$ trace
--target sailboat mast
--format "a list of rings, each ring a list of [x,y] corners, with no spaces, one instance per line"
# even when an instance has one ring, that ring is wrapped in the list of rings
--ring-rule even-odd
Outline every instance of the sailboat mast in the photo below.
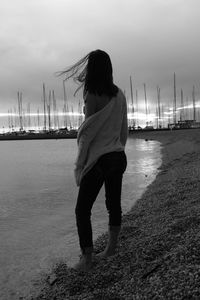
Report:
[[[158,126],[160,129],[161,125],[161,115],[160,100],[160,89],[161,88],[157,87],[157,93],[158,107]]]
[[[79,98],[78,109],[79,116],[78,119],[78,126],[77,127],[79,128],[82,122],[82,112],[81,101]]]
[[[48,114],[48,127],[50,132],[51,128],[51,89],[49,92],[49,103],[47,104]]]
[[[64,99],[64,110],[63,108],[64,116],[64,127],[68,128],[67,127],[67,97],[66,93],[65,80],[63,80],[63,85]]]
[[[170,108],[168,103],[168,129],[171,122],[170,121]]]
[[[17,123],[17,110],[15,106],[14,107],[14,125],[16,131]]]
[[[54,123],[54,129],[57,128],[58,128],[57,123],[58,123],[57,120],[57,115],[56,117],[57,111],[57,107],[55,95],[54,89],[52,92],[53,102],[53,109]]]
[[[174,124],[176,124],[176,75],[174,71]]]
[[[67,102],[67,114],[69,122],[69,124],[70,130],[72,127],[71,120],[69,112],[69,107]]]
[[[181,106],[180,119],[181,123],[182,122],[184,118],[183,115],[184,117],[184,109],[183,96],[183,91],[181,88]]]
[[[8,110],[8,127],[10,131],[11,125],[10,112],[10,110]]]
[[[193,97],[193,119],[195,123],[196,120],[196,106],[195,91],[195,86],[193,86],[192,99]]]
[[[132,82],[132,78],[130,75],[130,84],[131,98],[131,110],[132,116],[134,116],[134,110],[133,95],[133,91]],[[133,123],[132,125],[135,126],[135,121],[133,117]]]
[[[19,119],[19,123],[20,131],[24,130],[23,129],[22,118],[22,92],[18,92],[17,94],[18,98],[18,105]]]
[[[71,129],[74,129],[74,113],[73,104],[71,107],[72,118]]]
[[[156,105],[156,116],[157,116],[156,120],[157,130],[159,128],[159,124],[158,111],[158,107]]]
[[[45,85],[43,82],[43,101],[44,115],[44,129],[46,132],[46,96]]]
[[[139,126],[138,121],[138,91],[136,88],[136,116],[137,114],[136,120],[137,126]]]
[[[144,82],[144,89],[145,103],[146,117],[146,123],[148,126],[148,115],[147,102],[147,96],[146,89],[146,85]]]
[[[37,115],[38,127],[38,131],[40,127],[40,116],[39,107],[37,110]]]
[[[20,122],[21,124],[20,119],[21,112],[20,103],[20,98],[19,91],[17,92],[18,104],[18,109],[19,123],[19,129],[20,127]]]
[[[29,102],[27,105],[27,111],[28,123],[29,131],[31,127],[31,118],[30,111],[31,113],[30,104]]]

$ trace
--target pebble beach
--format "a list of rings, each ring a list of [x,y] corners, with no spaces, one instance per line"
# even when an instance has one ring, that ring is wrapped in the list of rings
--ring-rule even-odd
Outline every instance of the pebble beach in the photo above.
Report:
[[[94,300],[104,299],[108,300],[171,299],[200,299],[200,167],[200,129],[187,129],[183,130],[140,132],[131,133],[130,138],[140,138],[146,141],[155,140],[161,142],[162,164],[156,178],[129,212],[123,216],[122,229],[120,235],[118,248],[116,254],[110,258],[99,260],[95,258],[93,269],[86,274],[77,272],[69,267],[63,262],[58,263],[53,269],[51,274],[45,274],[38,282],[39,295],[28,297],[32,300]],[[95,240],[95,253],[100,253],[105,246],[107,239],[107,232]]]

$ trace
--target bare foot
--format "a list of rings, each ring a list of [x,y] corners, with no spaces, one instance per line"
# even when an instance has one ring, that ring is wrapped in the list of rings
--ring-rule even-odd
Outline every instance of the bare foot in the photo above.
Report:
[[[76,271],[89,272],[87,271],[91,270],[92,266],[92,260],[90,259],[88,259],[83,256],[81,257],[79,262],[73,266],[73,270],[74,268]]]
[[[116,251],[112,249],[113,250],[109,249],[105,249],[105,250],[101,252],[96,255],[98,258],[105,258],[115,255]]]

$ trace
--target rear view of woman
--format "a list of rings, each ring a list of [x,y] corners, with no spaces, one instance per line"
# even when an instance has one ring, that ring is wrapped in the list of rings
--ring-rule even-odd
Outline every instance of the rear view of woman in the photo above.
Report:
[[[111,61],[109,55],[105,52],[101,50],[96,50],[91,52],[70,68],[62,72],[66,79],[73,78],[79,82],[83,88],[83,94],[85,105],[85,120],[79,128],[77,140],[78,144],[78,153],[75,165],[75,177],[79,190],[75,212],[80,246],[82,254],[80,261],[73,268],[83,271],[88,271],[92,266],[93,242],[92,234],[91,215],[92,207],[102,186],[105,186],[106,207],[109,215],[109,226],[108,230],[109,236],[108,243],[105,249],[99,256],[106,257],[115,254],[116,247],[121,224],[121,195],[122,179],[127,163],[126,156],[124,151],[127,138],[127,109],[125,96],[122,92],[113,82],[113,73]]]

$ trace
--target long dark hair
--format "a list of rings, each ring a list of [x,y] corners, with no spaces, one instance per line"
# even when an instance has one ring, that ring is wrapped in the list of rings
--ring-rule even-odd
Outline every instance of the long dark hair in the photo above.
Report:
[[[99,49],[91,52],[81,59],[75,64],[63,71],[58,73],[58,75],[65,75],[65,80],[73,78],[75,82],[79,84],[79,86],[75,93],[76,94],[79,89],[83,86],[84,92],[84,96],[87,92],[95,94],[100,95],[104,94],[110,97],[115,96],[118,92],[118,88],[113,82],[113,73],[112,64],[109,55],[103,51]]]

